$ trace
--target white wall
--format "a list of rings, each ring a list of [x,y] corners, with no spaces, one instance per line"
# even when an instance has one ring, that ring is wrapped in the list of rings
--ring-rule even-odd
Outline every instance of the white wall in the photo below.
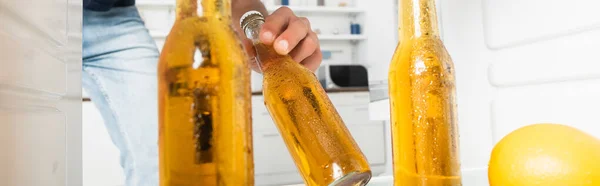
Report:
[[[387,81],[387,73],[391,59],[397,44],[397,25],[396,6],[394,0],[379,0],[375,3],[369,0],[357,0],[357,6],[365,10],[365,13],[361,19],[364,20],[363,26],[365,34],[368,36],[366,41],[360,44],[357,54],[359,57],[359,61],[368,65],[370,83],[377,83],[380,81]]]

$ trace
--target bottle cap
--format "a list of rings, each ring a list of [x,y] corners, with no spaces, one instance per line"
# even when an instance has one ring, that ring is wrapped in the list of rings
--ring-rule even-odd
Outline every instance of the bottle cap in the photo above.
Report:
[[[240,19],[240,25],[243,29],[243,24],[246,18],[250,17],[252,15],[258,15],[262,17],[264,16],[259,12],[254,10],[250,10],[252,11],[249,11],[244,14],[243,15]]]

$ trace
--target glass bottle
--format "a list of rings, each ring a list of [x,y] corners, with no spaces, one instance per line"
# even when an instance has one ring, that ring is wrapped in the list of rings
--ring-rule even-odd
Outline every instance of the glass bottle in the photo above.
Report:
[[[455,97],[455,79],[453,63],[439,36],[434,0],[400,0],[399,7],[399,19],[401,23],[400,41],[392,60],[389,72],[389,93],[390,99],[394,173],[394,186],[404,185],[418,186],[423,185],[441,185],[446,186],[461,185],[461,177],[459,157],[459,146]]]
[[[254,174],[251,120],[251,99],[249,59],[231,24],[230,0],[202,0],[203,16],[198,15],[197,0],[177,0],[176,20],[165,42],[160,58],[158,70],[159,92],[159,174],[160,186],[254,186]]]
[[[320,85],[314,73],[293,60],[289,55],[278,55],[272,46],[260,43],[258,39],[261,26],[264,22],[264,18],[258,11],[250,11],[242,17],[241,24],[246,36],[253,41],[259,66],[263,75],[263,92],[265,104],[273,119],[306,184],[310,186],[345,185],[366,185],[371,177],[370,167],[364,155],[330,101],[326,93]]]

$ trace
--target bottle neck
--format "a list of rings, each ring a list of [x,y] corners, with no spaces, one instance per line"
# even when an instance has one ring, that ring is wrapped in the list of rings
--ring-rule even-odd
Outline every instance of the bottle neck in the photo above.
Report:
[[[198,1],[201,1],[202,11],[203,16],[212,17],[222,17],[229,18],[231,14],[231,0],[176,0],[176,19],[185,19],[183,18],[198,16]]]
[[[211,17],[221,17],[225,18],[230,19],[231,15],[231,0],[202,0],[203,14],[204,16]]]
[[[400,0],[399,7],[401,37],[408,38],[430,37],[439,38],[439,33],[437,19],[437,14],[435,4],[435,0]]]
[[[185,18],[197,16],[197,10],[198,3],[197,5],[197,0],[176,0],[176,19],[180,20]]]
[[[240,24],[243,31],[247,38],[250,39],[255,47],[256,55],[256,64],[261,74],[272,65],[274,61],[280,62],[286,62],[293,61],[289,55],[279,55],[274,49],[271,45],[266,45],[260,42],[259,36],[261,28],[265,21],[265,20],[261,13],[254,11],[250,11],[242,16]],[[281,63],[277,64],[282,65]]]
[[[259,15],[250,15],[241,25],[247,38],[251,40],[252,40],[253,44],[255,45],[259,43],[260,43],[259,37],[260,31],[261,28],[264,23],[264,17],[263,17]]]

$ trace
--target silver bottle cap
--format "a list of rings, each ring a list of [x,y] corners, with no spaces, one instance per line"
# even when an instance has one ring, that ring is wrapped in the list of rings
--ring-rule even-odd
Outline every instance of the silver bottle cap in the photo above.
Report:
[[[263,17],[262,13],[259,12],[254,10],[250,10],[252,11],[249,11],[244,14],[243,15],[240,19],[240,25],[243,29],[244,25],[243,24],[245,20],[245,19],[252,15],[258,15],[262,17]]]

